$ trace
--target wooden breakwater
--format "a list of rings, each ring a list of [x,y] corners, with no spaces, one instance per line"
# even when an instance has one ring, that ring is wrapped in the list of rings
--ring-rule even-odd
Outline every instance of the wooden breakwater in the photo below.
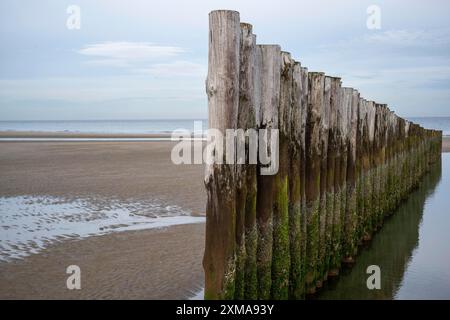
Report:
[[[342,87],[340,78],[328,76],[320,72],[310,72],[277,45],[258,45],[250,24],[240,23],[239,12],[219,10],[210,13],[208,78],[207,83],[209,127],[224,132],[228,129],[278,129],[279,144],[275,150],[270,143],[265,153],[278,152],[279,165],[276,175],[262,175],[266,164],[237,164],[224,161],[225,153],[212,148],[207,151],[212,158],[224,163],[211,162],[206,166],[205,183],[207,194],[206,244],[203,264],[205,272],[205,299],[300,299],[314,292],[330,277],[338,275],[343,263],[353,264],[361,242],[370,240],[374,232],[382,226],[383,221],[418,184],[432,162],[440,160],[442,135],[441,131],[427,130],[394,114],[386,105],[365,100],[356,89]],[[224,149],[231,146],[223,142]]]

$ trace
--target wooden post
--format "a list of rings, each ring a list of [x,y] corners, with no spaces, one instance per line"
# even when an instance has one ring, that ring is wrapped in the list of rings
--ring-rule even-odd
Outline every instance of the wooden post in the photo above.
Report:
[[[357,215],[358,219],[357,226],[357,232],[356,236],[357,240],[356,247],[360,244],[363,238],[365,231],[366,214],[365,209],[365,197],[366,195],[364,190],[366,177],[365,172],[366,152],[366,127],[367,123],[366,112],[366,100],[361,97],[359,99],[358,124],[357,147],[357,158],[356,163],[357,177],[356,181],[357,199]]]
[[[406,176],[405,172],[406,168],[405,147],[406,138],[405,127],[405,120],[401,118],[398,118],[398,140],[399,138],[398,147],[398,172],[397,170],[398,181],[397,188],[398,186],[397,207],[401,201],[405,199],[406,195]]]
[[[249,164],[247,168],[247,190],[245,220],[246,235],[245,233],[246,259],[244,281],[245,281],[244,294],[245,299],[251,299],[253,300],[258,298],[257,260],[258,229],[256,221],[257,183],[257,164]],[[253,47],[252,51],[253,61],[252,65],[253,87],[252,99],[254,107],[249,110],[254,111],[255,130],[260,127],[261,90],[260,72],[261,70],[261,53],[256,46],[256,36],[253,34]]]
[[[307,131],[307,127],[309,92],[309,77],[307,68],[301,67],[301,83],[302,87],[301,94],[301,153],[300,160],[301,205],[301,256],[302,268],[301,273],[303,296],[306,292],[306,273],[308,260],[307,259],[307,242],[308,238],[307,227],[307,207],[306,190],[307,182],[306,184],[307,150],[306,139]]]
[[[388,162],[387,164],[388,152],[388,109],[386,105],[381,105],[382,110],[381,121],[381,131],[382,137],[381,144],[382,142],[381,157],[380,184],[380,202],[381,212],[380,222],[383,224],[384,218],[387,214],[388,208],[387,203],[388,205],[387,198],[388,197],[387,190],[388,186],[387,185],[387,179],[388,175],[387,170]]]
[[[319,246],[319,228],[320,188],[321,142],[320,138],[321,128],[321,111],[323,107],[324,81],[324,73],[308,72],[308,103],[306,129],[306,168],[305,172],[306,178],[306,187],[305,191],[306,201],[307,232],[306,255],[306,273],[305,278],[307,293],[312,295],[316,290],[316,282],[318,262]]]
[[[319,242],[319,252],[317,272],[316,286],[321,289],[324,278],[327,276],[328,270],[325,270],[325,265],[327,246],[326,224],[327,222],[327,209],[328,165],[328,154],[327,156],[328,148],[330,113],[331,81],[330,77],[325,76],[324,83],[323,103],[321,104],[320,131],[320,146],[321,150],[320,171],[320,204],[319,219],[320,223]]]
[[[264,175],[258,174],[257,214],[258,234],[257,265],[258,289],[258,299],[264,299],[266,300],[271,298],[272,277],[273,215],[273,197],[275,178],[273,175]],[[281,51],[279,46],[275,45],[258,45],[256,49],[260,51],[261,61],[261,69],[260,73],[261,85],[261,129],[278,129],[278,118],[280,94]],[[276,152],[276,150],[268,150],[271,152]],[[267,147],[270,149],[270,142]]]
[[[383,139],[382,116],[382,108],[380,104],[375,104],[375,120],[374,131],[373,154],[373,172],[374,176],[373,183],[373,187],[374,191],[373,196],[374,223],[374,231],[378,230],[381,226],[382,208],[381,204],[382,190],[381,179],[382,181],[382,143]]]
[[[375,177],[374,170],[374,156],[373,152],[375,135],[375,117],[376,113],[375,104],[373,101],[367,101],[366,107],[367,121],[367,133],[365,151],[366,157],[364,165],[364,168],[366,172],[365,187],[364,185],[365,193],[365,198],[366,222],[366,226],[363,240],[367,241],[371,240],[373,231],[375,227],[374,198],[375,191],[374,186],[374,181]]]
[[[257,283],[256,260],[257,240],[256,217],[256,168],[256,164],[249,164],[249,142],[245,137],[244,131],[248,129],[256,129],[259,124],[256,118],[257,110],[260,106],[256,104],[258,99],[255,94],[256,88],[259,84],[255,79],[255,74],[258,67],[256,59],[256,37],[252,32],[252,25],[245,23],[241,23],[240,55],[239,96],[238,129],[243,130],[238,134],[238,139],[242,139],[246,147],[246,151],[245,164],[236,164],[236,171],[237,181],[236,206],[236,272],[235,299],[257,299]]]
[[[389,110],[388,115],[388,131],[387,166],[387,198],[388,203],[387,208],[387,214],[390,215],[393,213],[395,205],[395,187],[395,159],[396,127],[396,121],[395,114]]]
[[[350,122],[349,145],[347,172],[347,189],[346,208],[344,221],[343,262],[347,264],[351,264],[355,261],[354,259],[357,252],[357,236],[356,231],[358,219],[357,212],[357,196],[356,189],[357,169],[356,171],[358,127],[359,98],[359,94],[356,90],[349,88],[344,88],[344,100],[350,115]]]
[[[218,159],[213,149],[209,156],[216,162],[206,166],[205,183],[207,194],[205,253],[203,263],[205,271],[205,299],[229,299],[234,298],[235,264],[235,243],[236,207],[235,174],[234,166],[225,163],[221,164],[216,163],[225,159]],[[239,13],[234,11],[221,11],[212,11],[209,16],[209,58],[207,83],[208,105],[208,122],[209,128],[217,129],[224,133],[226,129],[235,129],[237,125],[237,120],[239,101],[239,60],[240,28]]]
[[[290,228],[289,217],[289,182],[290,158],[289,150],[290,146],[291,126],[292,90],[292,76],[294,63],[288,52],[281,52],[281,63],[280,100],[279,111],[279,127],[280,131],[279,154],[279,170],[275,177],[275,181],[273,197],[273,241],[272,284],[272,299],[287,299],[289,291],[290,257],[289,240],[289,232]]]
[[[329,258],[328,277],[336,277],[339,273],[341,262],[341,211],[345,206],[345,202],[343,202],[342,191],[345,181],[345,177],[342,172],[344,166],[343,159],[346,146],[347,127],[348,113],[346,108],[343,108],[343,91],[340,78],[332,78],[331,111],[331,122],[330,131],[331,129],[329,148],[329,160],[334,162],[329,164],[329,170],[334,173],[329,174],[329,181],[332,185],[332,196],[329,201],[333,203],[331,210],[332,214],[327,225],[330,225],[331,238],[329,250],[330,254]],[[345,172],[346,170],[346,158],[345,160]]]
[[[301,210],[302,206],[302,186],[303,178],[301,173],[302,161],[302,133],[304,129],[302,123],[302,93],[303,88],[302,81],[302,72],[300,63],[295,62],[293,66],[292,77],[292,119],[291,134],[289,148],[290,159],[289,184],[289,227],[290,249],[291,264],[290,265],[290,285],[289,296],[294,299],[299,299],[303,297],[304,291],[304,281],[302,271],[302,214]]]

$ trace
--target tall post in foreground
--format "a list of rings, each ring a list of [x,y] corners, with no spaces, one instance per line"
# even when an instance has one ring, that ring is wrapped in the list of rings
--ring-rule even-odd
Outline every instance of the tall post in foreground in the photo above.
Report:
[[[236,233],[235,231],[236,217],[235,167],[231,164],[227,164],[224,158],[226,153],[214,149],[209,151],[209,158],[215,162],[207,165],[205,175],[205,184],[207,192],[205,253],[203,263],[205,271],[205,299],[227,299],[234,298]],[[212,11],[209,17],[210,30],[209,39],[209,59],[207,84],[208,106],[208,127],[224,131],[237,128],[237,120],[239,101],[239,76],[240,24],[239,12],[231,11]]]

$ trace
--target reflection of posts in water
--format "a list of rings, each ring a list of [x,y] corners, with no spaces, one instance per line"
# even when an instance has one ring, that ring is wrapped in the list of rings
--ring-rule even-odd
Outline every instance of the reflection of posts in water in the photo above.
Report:
[[[358,257],[358,263],[346,274],[330,285],[334,290],[324,290],[318,298],[325,299],[393,299],[402,281],[404,273],[419,242],[419,229],[422,219],[425,203],[434,191],[441,178],[441,164],[439,160],[430,167],[430,172],[424,176],[419,186],[397,210],[394,215],[386,220],[381,231],[373,239],[368,250],[363,250]],[[368,290],[365,284],[367,278],[366,267],[373,264],[378,265],[381,269],[381,290]]]
[[[257,165],[229,163],[223,164],[223,155],[234,149],[235,141],[225,145],[226,150],[210,149],[209,157],[220,162],[208,163],[205,178],[208,200],[206,210],[206,236],[204,262],[205,278],[205,298],[250,299],[272,299],[303,298],[305,293],[314,293],[329,277],[338,275],[342,263],[354,264],[359,245],[371,238],[387,216],[391,214],[419,183],[423,175],[440,156],[442,132],[422,128],[397,116],[385,106],[365,99],[354,88],[342,88],[339,79],[327,76],[321,72],[309,72],[277,45],[257,45],[250,24],[240,24],[239,12],[221,10],[210,12],[209,59],[207,84],[209,128],[225,132],[229,129],[279,129],[279,146],[259,146]],[[260,157],[265,152],[278,159],[275,175],[261,175],[267,168]]]

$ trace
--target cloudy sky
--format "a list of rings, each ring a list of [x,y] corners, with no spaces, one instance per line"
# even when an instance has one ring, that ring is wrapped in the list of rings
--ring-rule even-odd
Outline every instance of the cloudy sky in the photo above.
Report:
[[[0,120],[200,118],[206,118],[207,103],[204,88],[207,63],[208,12],[215,9],[231,9],[241,11],[241,21],[253,23],[258,43],[278,43],[311,71],[324,71],[330,75],[343,77],[344,85],[358,88],[365,98],[387,104],[401,116],[450,116],[450,0],[399,0],[373,1],[357,0],[275,1],[207,0],[197,1],[109,0],[31,1],[1,0],[0,5]],[[81,29],[69,30],[66,25],[69,15],[66,8],[76,4],[81,10]],[[381,29],[369,29],[367,7],[376,4],[381,10]]]

